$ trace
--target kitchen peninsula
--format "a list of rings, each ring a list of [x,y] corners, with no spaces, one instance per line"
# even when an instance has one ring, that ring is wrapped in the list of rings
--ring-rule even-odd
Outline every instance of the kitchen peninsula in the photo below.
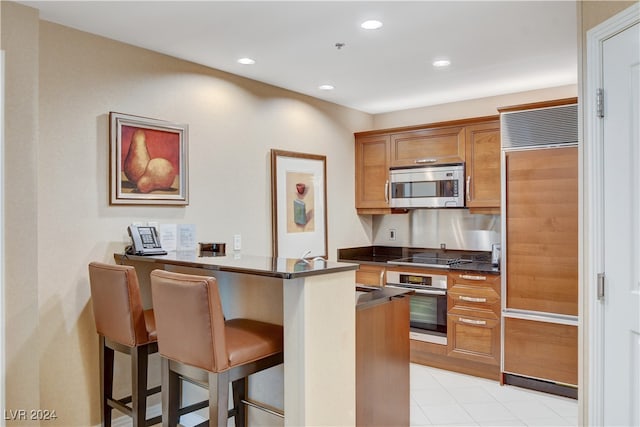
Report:
[[[277,387],[284,390],[284,402],[263,402],[275,406],[284,404],[284,426],[316,425],[356,425],[355,309],[355,272],[357,264],[326,261],[322,259],[302,260],[233,254],[222,256],[201,256],[195,251],[154,256],[114,255],[116,262],[135,266],[141,283],[141,289],[144,304],[150,306],[151,302],[148,285],[145,281],[151,270],[156,269],[213,276],[218,280],[226,318],[243,317],[283,324],[284,328],[284,384],[278,384],[281,380],[275,376],[260,387],[250,388],[249,392],[255,400],[272,399]],[[249,413],[249,419],[261,416]]]

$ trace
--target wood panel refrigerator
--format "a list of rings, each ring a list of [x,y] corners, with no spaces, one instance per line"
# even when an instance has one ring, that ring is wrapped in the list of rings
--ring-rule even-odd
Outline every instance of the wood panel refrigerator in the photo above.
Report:
[[[578,333],[578,171],[577,104],[575,98],[550,103],[530,104],[523,108],[513,107],[501,109],[502,155],[502,199],[501,210],[502,232],[502,314],[503,326],[502,349],[502,379],[506,383],[577,398]]]

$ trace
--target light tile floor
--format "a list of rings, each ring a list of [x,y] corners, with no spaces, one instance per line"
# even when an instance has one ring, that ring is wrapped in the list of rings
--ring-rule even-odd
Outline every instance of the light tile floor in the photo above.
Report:
[[[438,426],[442,425],[453,426],[578,426],[578,406],[576,400],[507,385],[501,387],[498,382],[411,363],[411,426]]]

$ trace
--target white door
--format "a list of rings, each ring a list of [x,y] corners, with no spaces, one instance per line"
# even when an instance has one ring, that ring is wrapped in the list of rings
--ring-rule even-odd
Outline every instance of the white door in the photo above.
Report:
[[[640,105],[640,24],[636,24],[604,41],[602,45],[602,69],[604,97],[603,140],[603,218],[605,293],[603,301],[604,307],[604,332],[603,413],[605,426],[640,426],[640,134],[639,127]]]

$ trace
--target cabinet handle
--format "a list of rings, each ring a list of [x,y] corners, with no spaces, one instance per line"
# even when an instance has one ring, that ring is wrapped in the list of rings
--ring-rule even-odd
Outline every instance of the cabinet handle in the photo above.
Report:
[[[467,176],[466,185],[466,199],[468,203],[470,200],[470,185],[471,175]]]
[[[381,270],[379,278],[379,283],[380,287],[383,287],[384,285],[384,279],[385,269]]]
[[[416,159],[414,162],[417,164],[434,163],[438,160],[434,158],[425,158],[423,159]]]
[[[460,317],[458,318],[461,323],[464,323],[469,324],[482,326],[486,325],[487,322],[483,320],[474,320]]]
[[[487,279],[486,276],[471,275],[461,274],[458,276],[462,279],[478,281],[484,281]]]
[[[469,302],[474,302],[483,303],[487,302],[487,299],[486,298],[478,297],[471,297],[460,295],[459,298],[461,300]]]
[[[388,203],[389,203],[389,180],[386,180],[385,185],[384,194],[385,192],[385,202]]]

